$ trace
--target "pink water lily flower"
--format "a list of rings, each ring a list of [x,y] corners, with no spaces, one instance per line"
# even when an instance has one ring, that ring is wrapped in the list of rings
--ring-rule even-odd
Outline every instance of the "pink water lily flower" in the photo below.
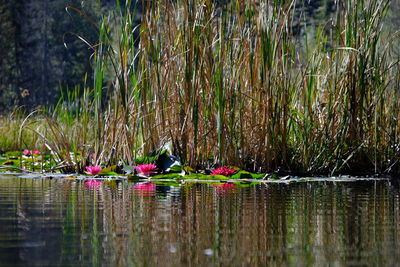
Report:
[[[233,175],[236,171],[236,169],[231,168],[224,166],[222,167],[221,167],[214,169],[211,173],[211,175],[218,175],[229,176]]]
[[[139,173],[139,175],[146,176],[150,176],[151,174],[158,173],[154,170],[157,168],[155,164],[142,164],[134,167]]]
[[[39,155],[42,153],[38,150],[30,150],[26,149],[23,151],[23,155],[28,156],[35,155]]]
[[[91,187],[99,187],[101,185],[101,181],[93,180],[89,180],[86,182],[86,186]]]
[[[86,169],[88,171],[84,172],[87,174],[94,175],[98,174],[101,170],[101,167],[99,166],[87,166]]]

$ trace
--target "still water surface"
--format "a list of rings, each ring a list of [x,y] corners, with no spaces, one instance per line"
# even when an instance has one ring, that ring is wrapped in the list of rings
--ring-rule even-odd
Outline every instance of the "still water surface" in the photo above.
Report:
[[[81,181],[65,180],[23,179],[10,176],[0,176],[0,266],[257,266],[280,266],[284,265],[299,266],[340,266],[344,265],[369,266],[373,265],[394,266],[400,262],[400,203],[398,183],[393,181],[331,182],[314,182],[290,184],[262,184],[249,187],[239,187],[233,184],[221,185],[187,183],[177,187],[164,186],[147,183],[109,182],[88,185]]]

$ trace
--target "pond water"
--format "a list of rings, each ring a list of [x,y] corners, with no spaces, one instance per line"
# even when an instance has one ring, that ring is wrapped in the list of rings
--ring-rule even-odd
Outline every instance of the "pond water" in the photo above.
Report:
[[[0,179],[0,266],[216,266],[290,265],[294,266],[315,265],[397,265],[400,260],[400,202],[398,181],[310,182],[288,184],[263,184],[246,187],[230,184],[221,185],[188,183],[173,187],[146,183],[112,182],[92,183],[88,184],[83,181],[60,179],[25,179],[2,175]]]

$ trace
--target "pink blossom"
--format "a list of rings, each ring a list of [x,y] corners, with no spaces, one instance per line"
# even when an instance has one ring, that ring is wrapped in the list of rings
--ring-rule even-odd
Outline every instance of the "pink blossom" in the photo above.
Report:
[[[155,164],[142,164],[134,167],[138,172],[139,170],[139,175],[146,176],[150,176],[152,174],[156,173],[155,169],[157,168]]]
[[[219,168],[214,169],[211,173],[211,175],[218,175],[229,176],[233,175],[236,171],[237,170],[224,166]]]
[[[28,156],[35,155],[39,155],[42,153],[38,150],[30,150],[26,149],[23,151],[23,155]]]
[[[99,166],[87,166],[86,169],[87,171],[84,173],[94,175],[98,174],[101,170],[101,167]]]
[[[86,182],[86,186],[96,188],[101,186],[101,181],[93,180],[89,180]]]

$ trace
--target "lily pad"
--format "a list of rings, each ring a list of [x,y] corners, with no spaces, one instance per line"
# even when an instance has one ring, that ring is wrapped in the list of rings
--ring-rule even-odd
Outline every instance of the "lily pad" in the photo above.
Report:
[[[167,153],[167,150],[164,150],[158,153],[156,152],[153,152],[150,154],[146,156],[140,157],[135,159],[135,164],[138,165],[145,164],[149,164],[154,162],[157,161],[160,156]]]
[[[112,166],[111,166],[107,168],[101,170],[98,174],[99,175],[106,176],[119,175],[116,173],[117,167],[118,166],[114,165]]]
[[[183,177],[178,173],[171,173],[167,174],[165,174],[153,176],[152,175],[151,179],[182,179]]]
[[[124,165],[122,169],[127,175],[133,174],[135,172],[135,168],[133,167],[134,166]]]
[[[191,175],[186,175],[182,178],[185,179],[190,179],[207,180],[227,180],[230,178],[222,175],[213,175],[195,174],[189,174]]]
[[[230,177],[233,179],[261,179],[266,175],[264,174],[257,174],[245,171],[240,171],[238,172],[232,176]]]
[[[15,157],[20,157],[22,154],[22,152],[16,151],[8,151],[10,152],[6,152],[5,154],[8,158]]]

